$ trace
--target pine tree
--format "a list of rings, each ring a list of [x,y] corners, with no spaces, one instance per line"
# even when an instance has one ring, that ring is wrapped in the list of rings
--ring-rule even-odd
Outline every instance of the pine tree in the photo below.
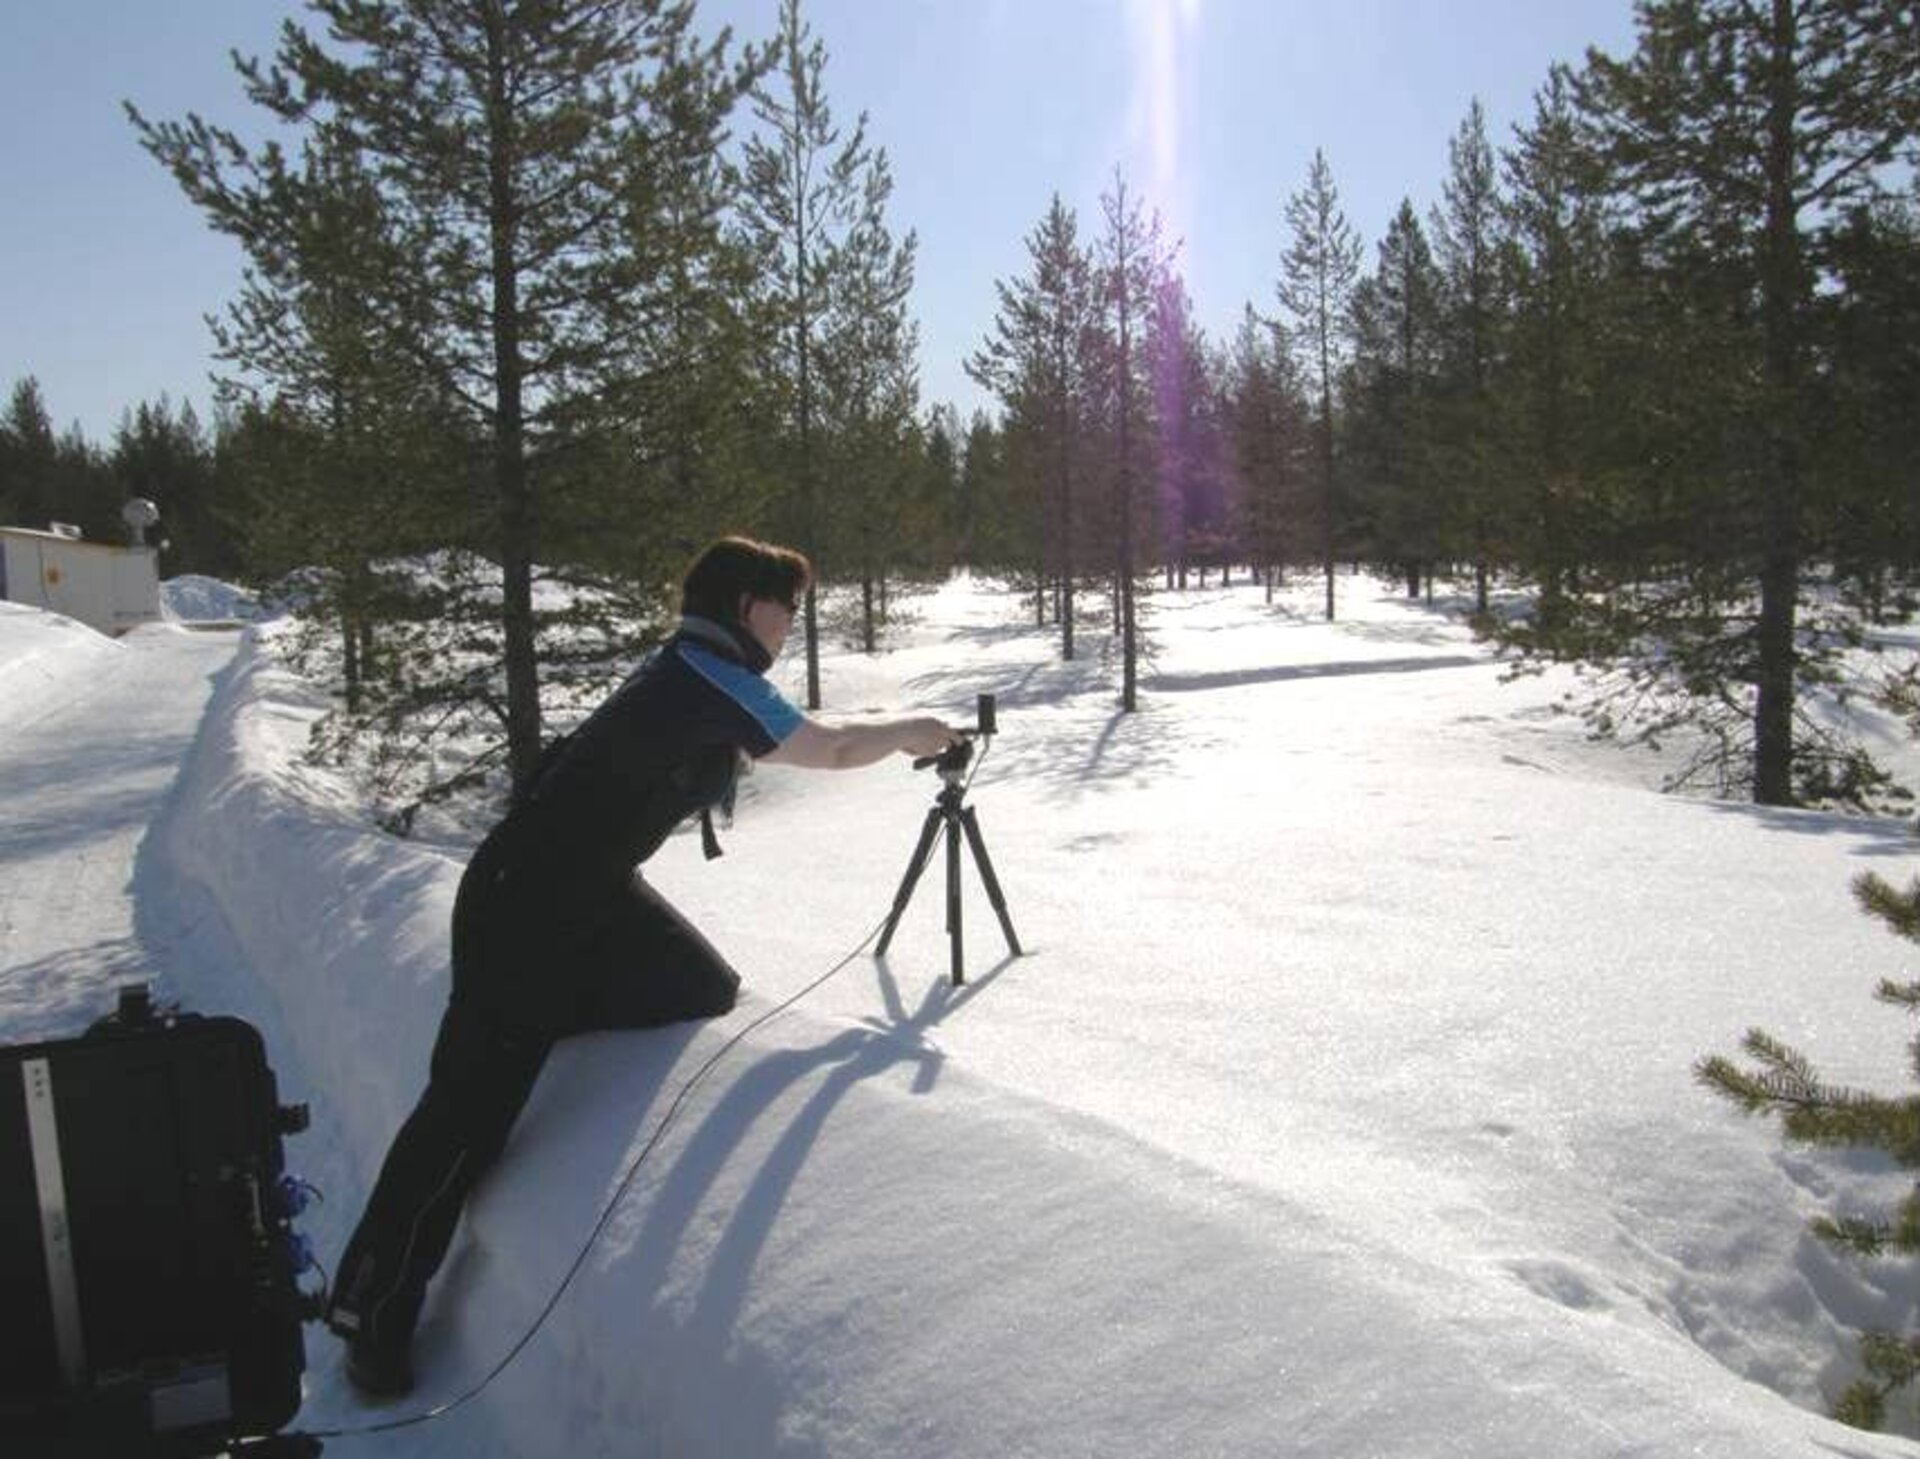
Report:
[[[958,513],[961,462],[955,443],[958,438],[957,416],[950,405],[930,407],[901,426],[892,463],[895,484],[890,489],[889,517],[895,538],[886,545],[886,559],[896,577],[923,582],[944,580],[963,559]],[[879,579],[881,620],[889,615],[888,581]]]
[[[618,427],[591,452],[578,452],[553,495],[566,558],[589,566],[592,586],[627,608],[630,619],[655,620],[677,613],[677,581],[693,546],[764,518],[777,488],[759,450],[759,359],[754,302],[758,271],[753,251],[736,226],[742,180],[729,152],[727,130],[736,78],[726,72],[668,68],[688,81],[647,140],[647,159],[624,231],[636,256],[633,320],[625,342]],[[688,32],[680,34],[679,47],[697,45]]]
[[[996,281],[998,308],[991,334],[966,364],[970,374],[998,397],[1010,416],[1023,422],[1032,433],[1034,454],[1043,465],[1041,500],[1043,558],[1036,578],[1052,578],[1063,660],[1074,658],[1076,551],[1074,483],[1081,473],[1089,362],[1087,335],[1096,314],[1091,258],[1079,243],[1077,218],[1055,193],[1045,216],[1025,240],[1032,270],[1024,278]]]
[[[1822,297],[1829,343],[1823,373],[1828,391],[1820,454],[1830,481],[1831,555],[1870,621],[1885,622],[1914,612],[1920,558],[1920,414],[1913,405],[1920,397],[1920,178],[1911,201],[1888,200],[1857,210],[1832,239],[1833,267],[1841,286]]]
[[[1490,576],[1506,514],[1502,488],[1504,481],[1493,379],[1506,327],[1503,217],[1497,169],[1485,129],[1484,111],[1476,97],[1449,144],[1449,170],[1441,204],[1433,213],[1435,252],[1443,283],[1442,332],[1445,449],[1438,462],[1455,541],[1474,564],[1476,612],[1484,617],[1489,609]]]
[[[1325,616],[1329,622],[1336,616],[1335,559],[1340,529],[1336,476],[1334,400],[1335,385],[1350,348],[1349,303],[1359,276],[1360,242],[1340,206],[1337,187],[1323,151],[1317,148],[1304,188],[1287,199],[1286,218],[1292,236],[1283,257],[1278,294],[1281,305],[1296,323],[1291,340],[1301,353],[1315,398],[1321,558],[1325,581]]]
[[[1434,399],[1438,383],[1441,278],[1412,202],[1404,199],[1379,245],[1375,271],[1356,286],[1351,307],[1354,331],[1356,392],[1351,438],[1368,474],[1363,498],[1372,518],[1370,536],[1376,553],[1403,568],[1409,598],[1418,595],[1441,552],[1441,524],[1429,479],[1433,457]]]
[[[893,182],[884,152],[876,152],[865,174],[859,208],[841,245],[838,276],[824,324],[819,355],[820,412],[838,485],[834,556],[852,564],[861,584],[861,644],[867,654],[877,649],[880,610],[889,569],[895,564],[909,530],[918,402],[917,327],[909,310],[918,240],[912,232],[896,242],[885,217]]]
[[[57,446],[50,417],[37,379],[29,375],[14,384],[4,418],[0,418],[0,523],[44,530],[59,511],[56,504]]]
[[[211,325],[218,357],[231,371],[218,382],[219,400],[236,415],[223,435],[216,469],[246,576],[269,591],[297,572],[304,617],[334,625],[346,713],[355,720],[383,697],[381,677],[394,692],[419,692],[399,683],[400,657],[387,632],[412,632],[423,607],[401,578],[378,563],[449,546],[482,551],[485,533],[455,539],[445,525],[473,515],[456,484],[463,482],[462,421],[453,402],[438,402],[380,311],[378,292],[355,277],[364,268],[392,268],[379,190],[342,132],[322,124],[305,142],[298,171],[286,169],[277,178],[278,206],[253,211],[244,238],[250,259],[239,295]]]
[[[1198,563],[1201,571],[1226,551],[1226,497],[1215,361],[1207,338],[1194,319],[1183,279],[1171,273],[1157,287],[1150,340],[1152,363],[1157,488],[1154,494],[1160,538],[1159,546],[1168,585],[1187,588],[1191,569]]]
[[[691,6],[660,0],[311,0],[328,33],[324,43],[290,21],[272,67],[237,61],[250,97],[291,127],[327,127],[364,171],[378,199],[380,251],[336,265],[390,328],[389,353],[407,358],[423,381],[417,393],[457,404],[482,451],[492,501],[491,546],[500,570],[501,714],[515,784],[532,774],[542,747],[533,579],[541,538],[543,479],[575,449],[624,425],[630,385],[628,344],[650,299],[645,257],[634,246],[635,205],[644,205],[661,134],[715,135],[709,119],[728,110],[751,74],[728,68],[723,47],[693,41]],[[272,247],[273,216],[309,198],[277,144],[254,151],[197,117],[154,125],[131,113],[145,143],[215,226],[253,248]]]
[[[119,488],[114,499],[148,498],[161,507],[166,534],[160,570],[167,576],[194,573],[217,577],[235,577],[238,567],[232,527],[215,496],[218,484],[213,447],[189,402],[176,411],[164,395],[158,402],[144,402],[122,415],[108,459]]]
[[[1113,185],[1100,199],[1104,229],[1095,247],[1113,428],[1114,598],[1122,655],[1121,710],[1130,713],[1138,708],[1137,514],[1139,509],[1139,482],[1146,477],[1148,411],[1151,399],[1147,335],[1158,291],[1164,284],[1169,258],[1157,215],[1149,219],[1117,168]]]
[[[1503,388],[1519,478],[1532,489],[1517,502],[1516,554],[1540,586],[1540,617],[1550,633],[1557,628],[1572,590],[1581,542],[1589,541],[1596,496],[1595,443],[1604,426],[1593,407],[1598,390],[1593,339],[1601,323],[1606,262],[1599,161],[1581,134],[1573,97],[1573,77],[1559,65],[1535,97],[1534,119],[1516,130],[1514,145],[1503,159],[1505,224],[1514,244],[1511,344]]]
[[[929,406],[921,427],[921,492],[939,541],[941,565],[949,567],[960,562],[972,566],[977,562],[975,522],[963,506],[962,468],[964,432],[956,406],[946,401]],[[925,562],[922,566],[931,569],[934,564]]]
[[[1745,612],[1734,605],[1757,596],[1758,614],[1725,630],[1752,644],[1735,676],[1752,682],[1751,785],[1756,802],[1783,805],[1834,782],[1829,759],[1801,754],[1796,742],[1796,707],[1801,679],[1818,668],[1800,624],[1799,593],[1808,555],[1816,282],[1832,223],[1883,186],[1879,175],[1914,135],[1917,23],[1910,7],[1867,0],[1639,0],[1636,51],[1624,61],[1591,51],[1581,97],[1652,253],[1663,266],[1710,273],[1724,305],[1718,321],[1727,348],[1714,373],[1740,387],[1711,437],[1735,444],[1723,472],[1748,482],[1750,533],[1725,580],[1714,617],[1724,622]]]
[[[1766,1032],[1754,1028],[1742,1043],[1751,1065],[1712,1055],[1695,1066],[1698,1080],[1748,1113],[1778,1116],[1787,1139],[1814,1147],[1875,1150],[1887,1154],[1902,1169],[1920,1172],[1920,1093],[1891,1097],[1824,1083],[1805,1057]],[[1885,1420],[1888,1398],[1920,1377],[1920,1333],[1868,1332],[1859,1345],[1867,1375],[1850,1386],[1835,1405],[1835,1417],[1861,1428],[1878,1428]],[[1815,1233],[1836,1246],[1866,1257],[1920,1255],[1920,1187],[1916,1187],[1886,1219],[1868,1219],[1850,1213],[1821,1217],[1812,1224]],[[1901,890],[1870,872],[1854,882],[1855,896],[1861,907],[1906,941],[1920,945],[1920,879]],[[1881,981],[1875,996],[1882,1002],[1920,1015],[1920,982]],[[1913,1074],[1920,1080],[1920,1038],[1912,1042]]]
[[[843,138],[825,92],[826,49],[802,18],[800,0],[782,0],[772,74],[753,90],[754,109],[764,131],[748,139],[745,166],[745,226],[763,272],[772,341],[772,376],[797,496],[797,539],[821,573],[831,568],[820,556],[826,535],[817,442],[819,419],[818,356],[846,263],[850,234],[874,196],[870,179],[880,160],[866,140],[867,117],[863,111]],[[819,622],[816,588],[810,584],[803,608],[808,708],[820,707]]]
[[[1227,368],[1225,407],[1233,460],[1239,482],[1247,542],[1264,579],[1267,602],[1272,603],[1278,578],[1288,557],[1292,523],[1299,518],[1312,416],[1300,385],[1292,353],[1278,322],[1262,318],[1246,305]]]

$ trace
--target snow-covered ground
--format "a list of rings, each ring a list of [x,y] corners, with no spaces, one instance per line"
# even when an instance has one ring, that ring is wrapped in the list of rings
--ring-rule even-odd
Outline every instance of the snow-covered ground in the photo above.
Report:
[[[114,641],[71,619],[0,601],[0,1039],[11,1041],[76,1032],[111,1005],[114,983],[171,962],[168,951],[180,934],[163,898],[147,895],[157,868],[144,840],[193,742],[211,691],[210,680],[233,656],[238,635],[198,633],[152,624]]]
[[[1853,1329],[1915,1321],[1912,1271],[1843,1260],[1803,1233],[1816,1210],[1890,1205],[1905,1181],[1876,1159],[1796,1151],[1693,1085],[1690,1066],[1758,1023],[1803,1048],[1830,1077],[1899,1090],[1912,1029],[1869,997],[1879,977],[1916,977],[1909,949],[1853,909],[1847,884],[1863,868],[1905,881],[1920,849],[1906,824],[1660,797],[1658,759],[1586,742],[1577,721],[1551,713],[1557,677],[1512,683],[1464,630],[1364,579],[1343,579],[1340,622],[1319,622],[1315,584],[1270,609],[1251,587],[1158,596],[1140,713],[1116,712],[1116,671],[1093,624],[1070,665],[1009,595],[961,580],[917,603],[918,625],[890,653],[826,657],[828,707],[849,714],[925,708],[966,720],[978,691],[998,693],[1001,729],[971,790],[1026,956],[1013,959],[967,866],[967,986],[950,988],[936,862],[883,962],[864,956],[762,1024],[879,929],[938,783],[900,763],[838,776],[761,767],[717,863],[678,836],[649,871],[742,968],[750,995],[719,1024],[572,1040],[551,1062],[496,1177],[482,1188],[422,1332],[417,1402],[364,1409],[317,1331],[301,1428],[328,1432],[405,1418],[474,1389],[526,1332],[689,1079],[722,1051],[638,1169],[572,1286],[518,1357],[469,1403],[389,1435],[329,1439],[339,1455],[1306,1456],[1895,1455],[1913,1448],[1819,1416],[1851,1374]],[[153,627],[111,644],[43,615],[0,608],[0,1039],[76,1030],[133,974],[192,1005],[260,1023],[289,1097],[312,1102],[317,1124],[290,1152],[329,1197],[306,1225],[330,1260],[419,1081],[445,989],[445,929],[460,857],[370,831],[348,789],[298,760],[319,700],[274,657],[271,635]]]

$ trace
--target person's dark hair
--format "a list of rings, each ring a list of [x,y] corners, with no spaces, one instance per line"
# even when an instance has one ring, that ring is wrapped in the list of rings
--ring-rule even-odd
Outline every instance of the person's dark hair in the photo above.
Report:
[[[732,535],[713,542],[695,561],[683,581],[682,612],[729,624],[738,620],[742,596],[797,605],[812,579],[812,568],[806,556],[792,549]]]

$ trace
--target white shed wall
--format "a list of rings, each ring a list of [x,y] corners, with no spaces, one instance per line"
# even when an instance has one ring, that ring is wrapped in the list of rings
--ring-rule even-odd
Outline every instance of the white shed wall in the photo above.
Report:
[[[10,600],[64,614],[110,635],[161,618],[156,554],[152,548],[123,548],[19,528],[0,528],[0,595]]]

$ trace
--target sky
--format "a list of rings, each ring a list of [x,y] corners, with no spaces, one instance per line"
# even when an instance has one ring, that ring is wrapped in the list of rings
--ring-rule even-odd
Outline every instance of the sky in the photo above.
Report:
[[[1302,185],[1316,147],[1324,150],[1368,259],[1403,196],[1423,213],[1440,198],[1450,138],[1477,96],[1497,146],[1532,114],[1532,98],[1555,61],[1577,61],[1589,44],[1622,53],[1633,41],[1630,0],[967,0],[808,0],[803,13],[828,50],[827,91],[836,115],[849,125],[863,110],[895,173],[892,223],[920,240],[915,309],[922,330],[922,399],[972,409],[989,403],[963,369],[992,326],[995,281],[1026,272],[1025,240],[1058,192],[1090,235],[1117,170],[1164,217],[1203,328],[1227,338],[1246,304],[1272,309],[1287,196]],[[258,127],[227,56],[269,54],[282,20],[303,8],[280,0],[65,0],[59,6],[0,0],[0,390],[34,375],[56,424],[106,444],[123,410],[163,394],[208,409],[214,365],[206,320],[237,294],[243,263],[237,244],[209,230],[174,182],[138,146],[123,100],[157,121],[195,113],[247,132]],[[699,27],[755,40],[774,32],[779,0],[699,0]]]

